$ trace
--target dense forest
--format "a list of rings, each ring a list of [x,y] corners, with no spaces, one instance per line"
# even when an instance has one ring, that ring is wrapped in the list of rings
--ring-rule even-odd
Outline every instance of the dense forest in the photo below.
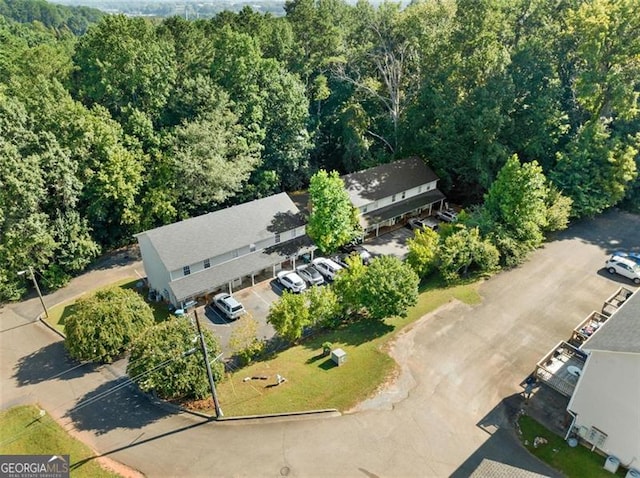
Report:
[[[83,34],[87,29],[89,25],[98,21],[103,14],[100,10],[92,8],[81,6],[71,8],[46,2],[45,0],[0,0],[0,15],[15,21],[22,23],[27,23],[38,22],[49,28],[56,30],[68,30],[77,35]]]
[[[640,187],[636,179],[640,130],[638,95],[640,88],[640,20],[636,0],[417,0],[404,9],[394,3],[350,5],[341,0],[292,0],[286,4],[284,17],[259,14],[249,8],[195,21],[174,17],[161,21],[107,14],[86,29],[70,27],[88,18],[83,10],[67,13],[66,28],[34,18],[23,24],[9,0],[0,1],[0,300],[17,299],[29,283],[16,273],[32,265],[46,288],[55,288],[86,267],[101,252],[131,242],[136,232],[281,191],[306,187],[311,174],[322,168],[346,173],[413,154],[424,158],[442,178],[441,187],[455,200],[466,205],[479,204],[501,168],[514,153],[525,164],[536,160],[556,189],[573,200],[572,217],[592,216],[618,203],[637,211],[640,206]]]

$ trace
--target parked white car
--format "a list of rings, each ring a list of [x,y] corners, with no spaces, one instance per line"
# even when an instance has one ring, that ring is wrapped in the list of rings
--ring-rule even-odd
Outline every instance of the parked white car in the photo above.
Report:
[[[439,219],[445,222],[454,222],[457,218],[457,214],[455,211],[451,210],[440,210],[442,211],[437,211],[435,215]]]
[[[312,265],[326,278],[330,280],[334,280],[339,271],[343,269],[343,267],[332,260],[327,258],[320,257],[312,260]]]
[[[241,303],[237,301],[234,297],[227,293],[221,293],[216,295],[215,295],[211,305],[223,314],[227,318],[233,320],[238,318],[246,313],[246,311]]]
[[[277,275],[277,279],[284,288],[292,292],[296,293],[300,293],[306,289],[306,285],[304,281],[296,272],[292,271],[280,271]]]
[[[630,279],[636,284],[640,284],[640,266],[633,261],[624,257],[616,255],[613,255],[606,263],[607,271],[611,274],[616,273]]]

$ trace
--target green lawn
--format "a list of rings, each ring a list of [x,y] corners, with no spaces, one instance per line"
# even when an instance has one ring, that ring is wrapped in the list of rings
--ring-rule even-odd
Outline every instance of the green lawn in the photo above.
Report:
[[[49,310],[49,324],[64,333],[64,325],[66,320],[73,312],[77,298],[65,303],[58,304]],[[170,314],[166,304],[158,302],[149,303],[152,308],[156,322],[160,322],[166,320]],[[118,286],[127,289],[137,290],[136,285],[140,280],[135,278],[127,278],[104,287],[109,287]],[[146,288],[141,288],[140,292],[146,300]],[[95,289],[83,295],[90,295],[99,289]]]
[[[0,412],[0,454],[14,455],[35,454],[70,455],[71,465],[71,476],[76,477],[101,478],[112,478],[122,476],[106,470],[91,458],[96,456],[92,450],[81,442],[73,438],[48,415],[40,417],[38,407],[32,406],[21,406]]]
[[[454,298],[472,305],[480,301],[476,282],[448,288],[436,277],[421,286],[418,302],[405,318],[390,318],[383,322],[373,321],[364,321],[347,325],[337,330],[322,333],[295,347],[282,351],[273,358],[256,363],[228,376],[218,388],[222,408],[226,416],[237,416],[328,408],[347,410],[371,395],[396,372],[396,363],[387,355],[387,345],[399,330]],[[63,332],[66,318],[73,312],[75,300],[50,309],[50,323]],[[334,348],[342,348],[347,354],[347,363],[339,368],[327,357],[322,357],[322,342],[332,342]],[[152,303],[156,321],[165,320],[169,314],[166,304]],[[126,288],[134,288],[139,279],[130,278],[114,284]],[[287,383],[278,387],[270,387],[275,381],[276,373],[286,377]],[[242,381],[247,377],[259,377],[268,376],[269,380],[258,380]],[[204,408],[208,412],[213,413],[212,408]]]
[[[477,292],[477,283],[445,288],[435,279],[422,287],[418,303],[410,311],[406,318],[392,318],[384,322],[362,321],[314,337],[302,344],[283,351],[273,358],[253,364],[228,376],[217,388],[224,416],[237,416],[330,408],[346,410],[370,396],[396,372],[396,365],[386,352],[388,343],[402,328],[454,298],[470,304],[480,302],[480,297]],[[322,357],[322,342],[331,341],[334,349],[340,347],[347,353],[347,363],[339,368],[327,357]],[[277,387],[269,386],[275,383],[275,374],[279,374],[288,379],[286,383]],[[267,376],[267,380],[257,380],[243,381],[247,377],[256,377]]]
[[[569,447],[563,438],[550,431],[530,417],[524,415],[518,420],[522,431],[522,439],[527,449],[534,455],[570,478],[609,478],[613,476],[625,476],[626,470],[620,467],[615,475],[603,469],[606,458],[581,445],[574,448]],[[535,437],[542,437],[549,441],[542,445],[537,448],[532,447]]]

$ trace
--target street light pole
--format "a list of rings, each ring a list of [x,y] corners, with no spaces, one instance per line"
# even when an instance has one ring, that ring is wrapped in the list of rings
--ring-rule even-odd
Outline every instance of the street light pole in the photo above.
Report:
[[[22,275],[28,272],[30,277],[33,282],[40,300],[42,306],[44,310],[46,319],[49,319],[49,316],[48,311],[44,302],[38,283],[34,274],[34,272],[31,266],[28,266],[28,270],[25,270],[18,272],[18,275]]]
[[[210,386],[216,414],[216,418],[220,418],[223,417],[223,413],[220,407],[214,382],[207,349],[205,341],[204,335],[201,328],[200,323],[196,309],[194,311],[195,320],[198,332],[203,353],[205,362],[207,374]]]

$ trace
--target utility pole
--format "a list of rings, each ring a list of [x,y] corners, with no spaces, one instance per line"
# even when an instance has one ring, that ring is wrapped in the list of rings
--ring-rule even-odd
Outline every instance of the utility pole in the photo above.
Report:
[[[220,407],[214,382],[207,349],[203,332],[202,331],[198,315],[196,310],[194,310],[194,315],[197,328],[204,357],[206,368],[208,378],[210,386],[216,414],[216,418],[220,418],[223,417],[223,413]]]
[[[18,272],[18,275],[22,275],[28,272],[30,277],[33,282],[35,287],[42,306],[44,310],[46,319],[49,319],[49,316],[48,311],[44,302],[38,283],[34,274],[34,272],[31,266],[28,266],[28,270],[25,270]]]

